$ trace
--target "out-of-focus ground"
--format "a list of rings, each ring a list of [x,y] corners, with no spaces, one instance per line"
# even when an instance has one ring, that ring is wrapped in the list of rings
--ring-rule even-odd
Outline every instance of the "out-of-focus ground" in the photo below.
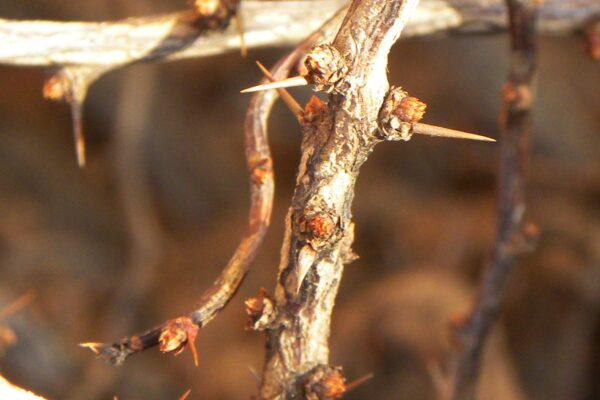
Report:
[[[277,185],[272,227],[249,276],[234,300],[198,337],[200,366],[196,369],[188,352],[174,358],[152,350],[130,358],[120,369],[107,366],[76,344],[85,341],[110,341],[185,312],[226,263],[245,227],[248,196],[241,132],[248,97],[238,92],[259,79],[255,58],[270,66],[286,49],[252,51],[246,60],[238,54],[164,64],[132,66],[105,76],[92,87],[85,111],[89,166],[81,172],[75,164],[67,105],[43,101],[40,90],[48,71],[0,66],[0,308],[31,288],[37,293],[36,302],[1,324],[13,329],[19,341],[0,357],[0,373],[13,382],[53,399],[175,399],[191,387],[191,399],[245,399],[256,392],[263,359],[262,335],[245,331],[243,300],[261,287],[274,288],[286,208],[290,201],[299,153],[299,128],[282,105],[275,106],[270,131]],[[467,311],[493,238],[498,145],[417,137],[409,142],[379,144],[360,176],[354,206],[358,260],[347,266],[334,315],[331,362],[343,365],[350,381],[372,371],[376,377],[348,395],[348,399],[433,399],[435,395],[428,367],[437,360],[446,360],[452,350],[447,321]],[[488,346],[481,399],[590,400],[600,398],[600,66],[586,58],[579,38],[546,37],[540,41],[540,74],[528,187],[529,217],[543,229],[536,253],[523,257],[512,278],[505,310]],[[507,36],[493,36],[411,39],[396,44],[390,58],[390,80],[428,103],[426,122],[498,137],[499,93],[507,66]],[[183,1],[45,1],[3,0],[0,7],[2,17],[101,20],[183,8]],[[309,98],[310,88],[292,91],[302,102]]]

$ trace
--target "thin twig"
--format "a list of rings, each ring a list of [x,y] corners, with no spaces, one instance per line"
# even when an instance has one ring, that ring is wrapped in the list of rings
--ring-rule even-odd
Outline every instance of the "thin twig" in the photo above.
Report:
[[[245,128],[245,153],[250,176],[250,187],[251,195],[249,217],[249,224],[246,232],[234,254],[216,282],[204,293],[195,310],[186,317],[199,327],[206,325],[227,303],[236,292],[258,250],[270,221],[273,198],[273,182],[272,163],[266,133],[266,120],[262,114],[269,110],[277,96],[261,94],[252,99]],[[89,347],[111,363],[118,364],[122,363],[127,356],[154,346],[158,345],[162,332],[167,330],[176,318],[140,334],[125,338],[114,344],[88,344]]]
[[[483,279],[479,296],[472,312],[461,326],[455,329],[461,348],[454,366],[451,400],[470,400],[475,398],[476,384],[478,378],[485,341],[494,323],[498,318],[509,278],[517,256],[529,247],[537,231],[524,223],[525,201],[525,168],[528,156],[528,147],[531,131],[531,110],[535,92],[536,69],[537,65],[537,43],[536,26],[539,9],[539,2],[532,0],[508,0],[511,47],[511,60],[508,78],[502,92],[503,98],[503,108],[500,119],[501,141],[499,193],[497,217],[498,222],[495,242],[490,263]]]

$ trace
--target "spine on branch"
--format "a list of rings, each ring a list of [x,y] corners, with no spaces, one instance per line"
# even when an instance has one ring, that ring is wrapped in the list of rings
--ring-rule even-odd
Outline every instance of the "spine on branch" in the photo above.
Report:
[[[352,2],[333,44],[316,46],[305,58],[308,74],[318,90],[330,93],[326,104],[313,99],[306,108],[302,122],[302,154],[293,199],[285,222],[286,228],[274,298],[277,316],[267,331],[267,356],[260,393],[260,399],[290,399],[294,398],[333,399],[341,396],[339,370],[329,366],[329,348],[330,320],[344,265],[355,257],[351,249],[354,228],[351,211],[355,183],[360,168],[377,142],[378,115],[388,88],[386,69],[389,51],[419,0],[371,0]]]

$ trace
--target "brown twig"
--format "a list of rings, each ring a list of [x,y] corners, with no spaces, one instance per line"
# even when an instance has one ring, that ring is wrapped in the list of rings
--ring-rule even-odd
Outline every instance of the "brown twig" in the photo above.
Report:
[[[456,330],[456,335],[461,348],[452,371],[451,400],[470,400],[475,398],[476,384],[480,368],[482,353],[485,341],[494,323],[498,318],[509,278],[517,256],[530,247],[536,233],[536,229],[524,223],[525,201],[525,168],[528,156],[528,147],[531,131],[531,110],[534,97],[537,61],[537,42],[536,27],[539,11],[539,2],[534,0],[508,0],[511,47],[511,60],[508,78],[502,92],[503,108],[500,118],[501,141],[499,191],[497,218],[498,222],[495,242],[490,262],[482,282],[479,295],[472,312]]]
[[[315,99],[310,106],[310,117],[302,120],[303,139],[301,149],[302,155],[293,198],[286,220],[286,229],[274,299],[276,306],[276,316],[267,330],[267,354],[260,394],[261,399],[323,398],[338,398],[343,392],[338,384],[332,384],[329,377],[336,376],[336,383],[341,380],[338,368],[328,367],[330,320],[344,264],[352,260],[353,224],[351,220],[351,207],[355,184],[359,169],[376,143],[381,141],[377,136],[379,114],[388,86],[386,70],[388,53],[419,0],[388,1],[384,0],[357,0],[352,3],[333,44],[316,46],[307,56],[305,63],[309,77],[317,89],[330,93],[327,103]]]
[[[121,364],[129,355],[160,344],[162,349],[167,352],[178,351],[186,344],[192,344],[191,336],[195,334],[194,330],[207,324],[227,303],[235,293],[255,256],[270,222],[273,197],[273,182],[272,163],[266,135],[266,120],[263,114],[269,110],[276,96],[261,94],[252,99],[245,126],[245,151],[250,177],[250,188],[251,194],[248,229],[229,262],[213,285],[203,293],[195,311],[184,317],[175,318],[145,332],[125,338],[114,344],[87,343],[83,346],[88,347],[113,364]],[[198,328],[192,328],[192,324]]]

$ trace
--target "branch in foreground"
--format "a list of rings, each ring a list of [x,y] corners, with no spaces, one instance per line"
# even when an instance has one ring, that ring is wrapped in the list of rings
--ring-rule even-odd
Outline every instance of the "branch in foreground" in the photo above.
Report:
[[[205,34],[200,34],[193,11],[184,11],[179,13],[133,18],[111,22],[71,22],[0,20],[0,64],[39,66],[70,65],[89,65],[116,66],[159,59],[168,61],[177,59],[202,57],[240,50],[240,37],[237,26],[237,20],[222,32]],[[240,11],[244,21],[244,40],[247,47],[252,48],[293,44],[306,37],[306,32],[315,30],[348,1],[344,0],[286,1],[268,1],[246,0],[241,3]],[[406,29],[404,36],[426,35],[447,30],[473,32],[495,32],[506,28],[505,9],[501,0],[423,0]],[[540,30],[545,33],[562,34],[582,29],[585,23],[594,15],[600,15],[600,3],[596,0],[546,0],[540,11]]]
[[[112,364],[119,365],[130,355],[158,345],[163,352],[171,352],[178,354],[188,343],[197,364],[197,359],[193,342],[198,330],[212,320],[234,295],[246,274],[262,242],[270,221],[273,199],[274,184],[271,158],[267,137],[267,119],[271,108],[277,97],[276,92],[262,92],[256,94],[250,101],[245,123],[245,153],[250,176],[251,200],[249,216],[249,225],[245,234],[229,262],[213,285],[204,292],[195,310],[188,315],[172,319],[158,326],[139,334],[124,338],[115,344],[93,343],[83,343],[82,347],[87,347]],[[337,25],[335,16],[290,54],[279,62],[273,72],[274,79],[283,79],[305,53],[307,48],[316,41],[330,35]]]
[[[534,97],[537,61],[537,49],[536,26],[539,10],[537,2],[533,0],[507,0],[509,12],[511,47],[511,61],[508,79],[502,91],[503,107],[500,119],[501,141],[499,195],[497,217],[498,223],[495,242],[491,260],[483,280],[481,290],[473,311],[456,331],[457,338],[462,346],[457,358],[453,373],[453,382],[450,387],[450,398],[454,400],[471,400],[475,398],[476,385],[485,341],[493,325],[498,318],[509,278],[518,255],[531,248],[537,229],[532,226],[524,226],[525,198],[525,168],[528,156],[528,147],[531,131],[531,110]]]
[[[388,88],[386,69],[388,53],[419,0],[357,0],[352,3],[333,44],[314,47],[306,57],[305,65],[317,89],[330,94],[327,104],[315,98],[306,106],[301,123],[303,134],[301,159],[292,203],[286,218],[285,234],[274,298],[275,309],[270,309],[267,330],[267,353],[260,393],[260,399],[333,399],[342,396],[345,386],[339,368],[328,366],[330,321],[344,265],[355,257],[351,249],[353,238],[353,224],[351,220],[351,205],[358,172],[376,143],[383,140],[377,136],[379,125],[379,113]],[[254,315],[255,321],[261,321],[260,315]]]

